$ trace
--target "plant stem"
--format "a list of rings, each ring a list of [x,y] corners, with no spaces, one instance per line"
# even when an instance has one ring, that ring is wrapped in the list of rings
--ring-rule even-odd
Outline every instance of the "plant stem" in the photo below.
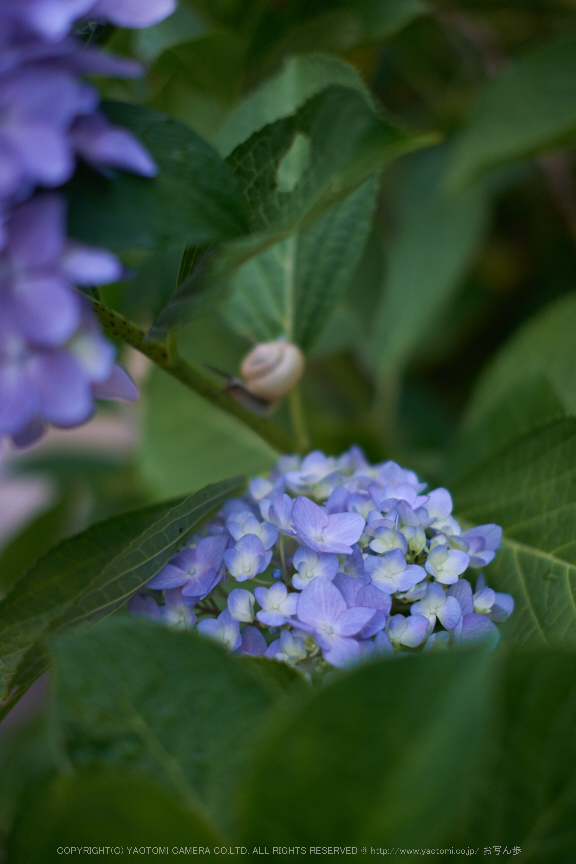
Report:
[[[297,442],[297,448],[300,453],[304,454],[310,449],[310,441],[306,425],[303,409],[300,390],[297,384],[290,392],[289,399],[290,413],[294,435]]]
[[[108,335],[120,339],[145,355],[157,365],[193,391],[246,424],[274,449],[282,453],[303,452],[298,440],[268,420],[258,416],[236,401],[225,391],[220,388],[206,373],[189,363],[174,351],[174,341],[169,339],[169,346],[161,342],[147,339],[145,331],[119,313],[94,299],[92,301],[95,311],[104,330]]]

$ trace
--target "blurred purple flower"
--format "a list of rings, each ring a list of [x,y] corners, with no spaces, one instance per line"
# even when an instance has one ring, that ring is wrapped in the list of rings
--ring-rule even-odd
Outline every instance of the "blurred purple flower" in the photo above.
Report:
[[[226,609],[215,618],[207,618],[200,621],[197,625],[197,630],[202,634],[211,638],[220,643],[230,651],[234,651],[241,646],[242,640],[239,627],[239,622],[232,618],[228,609]]]
[[[237,651],[238,654],[247,654],[253,656],[263,656],[266,652],[268,647],[265,639],[261,631],[256,626],[248,625],[241,631],[241,643]]]

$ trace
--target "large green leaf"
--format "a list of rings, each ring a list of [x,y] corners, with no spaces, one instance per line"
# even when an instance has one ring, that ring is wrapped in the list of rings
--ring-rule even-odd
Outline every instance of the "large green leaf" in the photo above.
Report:
[[[250,236],[225,243],[220,254],[202,262],[199,268],[183,281],[173,298],[156,320],[150,336],[157,338],[215,300],[228,283],[234,270],[254,256],[308,225],[334,205],[349,195],[383,167],[401,155],[430,143],[430,136],[414,136],[400,129],[378,115],[367,101],[365,94],[352,87],[331,86],[309,100],[292,115],[284,117],[264,127],[235,149],[227,160],[234,173],[250,214]],[[283,161],[297,141],[304,142],[307,158],[295,183],[287,187],[282,178]]]
[[[382,301],[376,313],[371,352],[379,369],[387,375],[401,370],[410,359],[427,328],[432,326],[460,285],[477,252],[487,226],[488,204],[484,190],[478,186],[460,193],[447,194],[443,189],[446,167],[450,159],[450,149],[436,148],[411,158],[405,166],[404,179],[398,191],[396,232],[391,239]]]
[[[496,354],[481,375],[474,389],[459,437],[449,459],[446,476],[451,477],[467,469],[535,424],[565,413],[576,413],[576,380],[574,374],[576,363],[576,295],[568,294],[542,310],[519,328]]]
[[[247,229],[245,206],[231,171],[210,145],[188,128],[148,108],[120,103],[106,103],[106,112],[111,122],[130,129],[148,149],[158,165],[159,175],[151,179],[123,173],[109,179],[89,170],[81,171],[68,187],[70,206],[70,228],[72,235],[83,241],[120,251],[134,247],[155,249],[174,245],[214,243],[243,234]]]
[[[255,342],[269,341],[284,337],[308,350],[316,343],[358,264],[368,237],[377,193],[377,182],[372,178],[343,201],[335,205],[322,217],[303,230],[273,246],[240,267],[234,275],[232,296],[223,309],[231,327]]]
[[[265,714],[279,696],[277,683],[253,672],[250,658],[232,658],[215,642],[190,633],[176,632],[150,622],[116,618],[88,632],[60,637],[54,644],[57,712],[62,726],[67,751],[76,767],[104,764],[138,768],[166,785],[201,812],[209,812],[219,826],[228,832],[237,820],[233,807],[238,784],[245,772],[244,755],[258,738]]]
[[[449,180],[453,187],[466,185],[488,170],[509,162],[524,158],[574,139],[576,132],[576,40],[569,39],[565,41],[549,43],[518,60],[500,76],[487,83],[473,105],[470,116],[457,144]]]
[[[543,864],[572,864],[576,847],[576,699],[576,655],[556,651],[512,654],[498,669],[498,712],[500,716],[493,744],[493,760],[482,779],[482,793],[471,813],[471,818],[459,840],[456,831],[452,842],[469,846],[490,847],[499,846],[502,855],[506,846],[511,855],[504,860],[515,860],[514,846],[522,850],[517,860]]]
[[[188,803],[184,804],[166,789],[134,771],[120,772],[110,771],[62,776],[42,786],[25,801],[8,842],[9,860],[15,864],[29,864],[34,861],[49,864],[63,859],[62,849],[79,851],[65,854],[68,860],[79,861],[86,851],[99,855],[100,860],[127,862],[137,855],[166,855],[176,848],[179,854],[204,854],[199,850],[221,848],[224,841],[208,820]],[[35,831],[30,830],[30,813],[34,815]]]
[[[215,146],[224,158],[229,156],[235,148],[251,137],[253,133],[282,118],[293,115],[309,99],[331,86],[338,85],[352,88],[363,94],[367,102],[371,103],[369,92],[354,67],[335,58],[317,54],[288,57],[277,74],[259,87],[234,109],[215,138]]]
[[[158,497],[181,494],[183,490],[218,481],[236,471],[251,475],[269,470],[279,455],[254,432],[234,417],[225,413],[196,394],[191,392],[161,370],[154,369],[147,384],[143,437],[141,450],[144,478]]]
[[[516,388],[526,381],[538,377],[547,379],[568,414],[576,411],[576,377],[574,373],[576,366],[576,294],[568,294],[538,313],[520,328],[514,334],[495,356],[477,383],[467,412],[466,425],[471,426]]]
[[[147,383],[141,450],[143,476],[153,492],[161,498],[179,494],[187,489],[200,487],[210,482],[217,482],[238,471],[248,476],[269,470],[278,458],[278,453],[246,426],[185,388],[159,369],[154,369]],[[237,374],[243,355],[249,350],[247,344],[233,333],[219,319],[205,319],[193,323],[180,331],[179,349],[184,357],[198,367],[207,366],[222,370],[230,375]]]
[[[83,533],[62,542],[35,563],[0,604],[0,661],[2,672],[2,688],[0,696],[8,697],[6,708],[45,670],[45,654],[38,641],[45,635],[76,623],[109,614],[161,569],[176,549],[202,520],[242,487],[243,480],[236,478],[207,487],[183,500],[166,502],[111,518],[93,526]],[[10,698],[10,690],[17,685],[20,689]]]
[[[301,705],[283,711],[255,755],[241,805],[243,839],[246,845],[354,846],[435,845],[447,839],[474,790],[474,769],[478,767],[490,718],[489,681],[492,658],[486,653],[457,651],[450,654],[387,660],[364,666],[330,683]],[[282,807],[269,792],[270,778],[282,778]]]
[[[488,583],[498,590],[508,592],[515,598],[516,607],[509,621],[502,629],[509,639],[519,643],[560,643],[576,646],[576,418],[568,417],[552,421],[518,439],[456,480],[451,486],[458,514],[474,524],[497,523],[504,528],[503,546],[487,573]]]

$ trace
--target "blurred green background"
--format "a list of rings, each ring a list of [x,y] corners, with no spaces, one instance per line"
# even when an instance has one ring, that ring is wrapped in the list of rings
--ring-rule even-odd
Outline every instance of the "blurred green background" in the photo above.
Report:
[[[321,77],[345,79],[385,116],[412,134],[429,136],[421,149],[396,161],[299,236],[296,285],[303,313],[294,328],[309,357],[300,390],[312,447],[336,454],[358,442],[372,461],[394,458],[432,484],[464,489],[461,507],[481,520],[505,522],[509,488],[500,488],[501,515],[489,497],[504,473],[497,454],[506,444],[543,421],[576,411],[576,2],[572,0],[223,0],[180,0],[176,14],[145,32],[97,30],[109,49],[141,59],[149,71],[139,82],[97,81],[104,99],[132,102],[157,110],[197,132],[223,156],[261,124],[291,114],[314,93]],[[142,388],[137,406],[100,406],[97,417],[82,430],[52,433],[36,448],[26,453],[6,452],[0,482],[0,597],[49,546],[114,513],[189,492],[235,474],[265,472],[279,455],[250,429],[206,402],[129,349],[119,345],[120,356]],[[496,767],[483,789],[485,808],[462,815],[462,843],[471,824],[479,838],[499,842],[498,828],[530,833],[550,795],[565,846],[534,847],[527,861],[573,862],[573,798],[557,792],[570,759],[574,728],[573,657],[551,654],[509,661],[480,681],[488,660],[456,655],[425,659],[414,673],[415,693],[428,686],[433,728],[451,732],[435,740],[424,769],[432,779],[416,803],[427,814],[435,781],[454,791],[448,763],[465,785],[472,775],[467,756]],[[29,854],[43,855],[76,824],[84,843],[95,823],[82,823],[81,814],[93,806],[112,831],[118,811],[128,831],[158,843],[177,841],[189,831],[212,842],[204,826],[139,778],[101,773],[94,784],[72,774],[50,720],[34,722],[0,759],[0,836],[11,827],[21,791],[27,796],[14,832],[18,860],[27,860],[27,809],[37,807],[47,843]],[[179,332],[179,351],[201,368],[214,367],[236,376],[243,356],[257,340],[280,334],[283,310],[274,305],[286,249],[280,242],[236,270],[228,297]],[[121,254],[132,278],[103,290],[105,301],[147,329],[176,289],[184,246],[172,243],[161,249],[127,248]],[[534,596],[551,598],[547,633],[559,619],[575,632],[568,592],[572,560],[561,590],[546,562],[532,579]],[[553,476],[554,435],[574,440],[573,419],[534,436],[512,461],[515,495],[526,464],[552,452],[543,470]],[[542,518],[533,558],[546,558],[548,527],[543,512],[555,496],[573,506],[563,484],[573,462],[567,447],[548,501],[532,473],[534,519]],[[352,677],[341,685],[347,705],[393,686],[403,693],[403,668],[392,666],[361,669],[370,686],[356,692]],[[403,728],[415,715],[418,700],[407,695],[396,715],[387,714],[388,734],[405,742],[394,757],[405,771],[412,740]],[[72,671],[84,670],[93,648],[96,667],[107,659],[97,636],[70,637]],[[89,705],[81,722],[71,714],[78,708],[64,686],[60,709],[73,732],[84,723],[100,747],[101,717]],[[111,624],[110,639],[125,646],[109,679],[140,668],[127,660],[134,637],[124,634],[121,613]],[[490,759],[477,749],[478,728],[500,699]],[[167,666],[180,635],[142,630],[138,637],[165,652]],[[319,719],[308,742],[296,719],[289,732],[298,753],[318,744],[325,732]],[[295,790],[301,789],[300,763],[284,764],[280,745],[269,757],[279,773],[292,770]],[[307,285],[323,278],[325,307],[306,309]],[[437,689],[457,671],[467,685],[437,700]],[[289,408],[284,403],[273,417],[286,430],[292,429]],[[498,579],[516,578],[503,551]],[[370,765],[374,748],[358,742],[358,756]],[[369,704],[364,713],[380,730],[381,712]],[[313,697],[335,715],[329,691]],[[182,641],[202,659],[213,649]],[[268,703],[261,681],[249,697]],[[527,619],[518,612],[512,631],[519,634]],[[248,792],[262,809],[261,784]],[[540,768],[539,749],[546,749],[551,761]],[[427,751],[429,728],[417,727]],[[257,837],[259,827],[248,822],[247,837]],[[413,803],[413,788],[406,790],[405,809]],[[210,716],[223,709],[215,695]],[[453,744],[451,729],[460,729],[462,739]],[[151,826],[142,814],[161,814]],[[496,773],[501,797],[492,798]],[[219,774],[213,788],[228,788]],[[467,490],[459,478],[471,471]],[[276,827],[271,805],[267,825]]]

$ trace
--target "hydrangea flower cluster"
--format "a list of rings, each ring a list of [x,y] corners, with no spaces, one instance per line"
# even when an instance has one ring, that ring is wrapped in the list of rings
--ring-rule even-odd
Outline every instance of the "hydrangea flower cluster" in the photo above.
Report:
[[[371,466],[357,446],[337,458],[315,451],[304,457],[282,457],[267,478],[253,478],[244,497],[229,500],[202,534],[196,534],[147,585],[147,590],[130,600],[130,610],[180,628],[197,630],[223,644],[231,652],[265,656],[294,666],[308,676],[322,674],[331,667],[343,668],[368,656],[418,650],[439,650],[453,643],[484,639],[495,643],[499,637],[497,625],[513,612],[513,597],[488,588],[481,573],[473,585],[467,571],[480,569],[492,561],[501,541],[502,529],[493,523],[463,530],[452,514],[452,501],[448,490],[439,487],[427,493],[415,473],[391,461]]]
[[[70,180],[79,157],[101,170],[121,169],[152,177],[157,172],[153,160],[137,139],[125,130],[112,126],[98,109],[98,93],[80,77],[89,74],[135,77],[143,73],[139,63],[102,53],[99,48],[84,44],[70,33],[77,19],[106,20],[125,27],[147,27],[172,13],[176,0],[2,0],[0,7],[0,436],[9,435],[20,446],[34,442],[48,423],[64,427],[82,424],[92,413],[94,398],[136,399],[138,390],[125,372],[114,363],[114,349],[103,337],[93,316],[74,286],[95,285],[116,281],[123,273],[118,260],[107,251],[90,249],[67,240],[64,200],[51,190]]]

